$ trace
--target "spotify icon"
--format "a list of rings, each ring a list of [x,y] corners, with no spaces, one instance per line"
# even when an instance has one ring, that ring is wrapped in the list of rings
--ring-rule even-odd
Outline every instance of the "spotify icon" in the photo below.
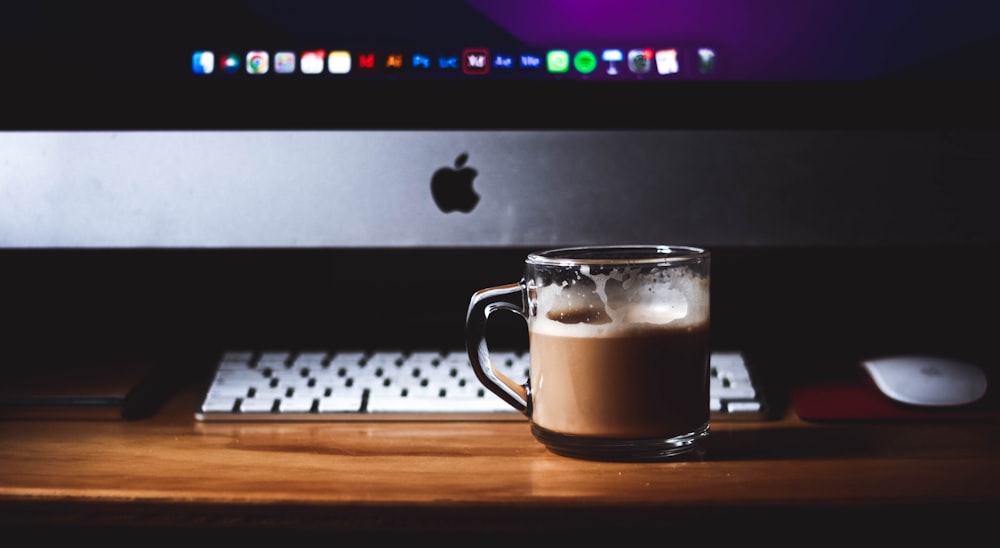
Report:
[[[579,72],[583,74],[588,74],[594,71],[597,66],[597,58],[595,54],[588,50],[581,50],[574,55],[573,60],[573,67]]]

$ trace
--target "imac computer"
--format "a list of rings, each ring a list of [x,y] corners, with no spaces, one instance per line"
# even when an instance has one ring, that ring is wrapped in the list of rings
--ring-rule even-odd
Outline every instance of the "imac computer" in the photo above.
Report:
[[[966,346],[986,334],[972,316],[998,297],[988,256],[1000,239],[995,190],[999,175],[996,96],[1000,8],[983,1],[614,0],[278,1],[66,2],[43,0],[0,7],[4,110],[0,118],[0,269],[7,329],[2,343],[18,357],[71,360],[73,356],[255,347],[461,344],[465,308],[472,290],[516,279],[525,251],[598,242],[704,245],[715,252],[713,322],[719,344],[781,346],[792,340],[821,346],[840,339]]]

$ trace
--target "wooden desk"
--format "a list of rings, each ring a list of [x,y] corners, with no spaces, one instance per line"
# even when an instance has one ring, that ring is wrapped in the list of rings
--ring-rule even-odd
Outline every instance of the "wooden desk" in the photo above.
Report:
[[[201,386],[184,389],[152,418],[134,421],[0,421],[0,526],[31,531],[173,531],[287,535],[301,532],[367,535],[374,533],[459,533],[486,529],[497,535],[544,531],[588,534],[593,531],[699,531],[714,538],[742,534],[739,528],[752,527],[789,538],[781,526],[812,527],[825,539],[858,534],[858,526],[892,532],[894,527],[917,527],[911,531],[969,535],[991,531],[994,519],[981,520],[984,511],[994,515],[1000,504],[1000,423],[920,424],[817,424],[801,422],[792,411],[769,423],[715,423],[708,452],[703,461],[653,464],[588,462],[550,454],[531,437],[526,423],[308,423],[200,424],[192,416]]]

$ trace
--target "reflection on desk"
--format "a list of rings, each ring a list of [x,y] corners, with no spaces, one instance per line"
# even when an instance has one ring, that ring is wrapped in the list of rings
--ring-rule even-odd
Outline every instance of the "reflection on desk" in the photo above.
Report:
[[[774,421],[716,424],[704,460],[669,463],[615,463],[586,461],[552,455],[533,439],[522,422],[292,423],[198,423],[192,414],[203,386],[180,391],[155,417],[140,421],[0,420],[0,525],[36,531],[211,531],[232,535],[265,532],[286,535],[322,531],[349,534],[446,534],[482,530],[514,535],[528,531],[564,534],[632,530],[666,533],[677,527],[697,531],[722,519],[743,527],[782,527],[790,523],[828,527],[831,535],[847,534],[840,521],[887,531],[906,523],[922,534],[942,533],[960,524],[962,535],[984,530],[989,522],[977,522],[979,511],[1000,508],[1000,425],[993,423],[890,423],[819,424],[802,422],[791,412]],[[724,528],[711,534],[739,536],[736,530]]]

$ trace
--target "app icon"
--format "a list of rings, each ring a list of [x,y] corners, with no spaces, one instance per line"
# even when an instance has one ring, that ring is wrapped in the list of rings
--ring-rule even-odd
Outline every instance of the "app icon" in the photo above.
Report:
[[[376,67],[376,57],[374,53],[370,52],[365,52],[363,53],[359,53],[357,57],[358,65],[358,69],[369,70],[374,70]]]
[[[658,73],[662,75],[673,74],[677,73],[679,69],[677,49],[667,49],[665,50],[658,50],[655,54],[655,61]]]
[[[550,50],[546,56],[546,62],[547,70],[552,73],[563,73],[567,72],[570,64],[568,51],[562,50]]]
[[[467,49],[463,51],[462,60],[462,70],[467,74],[485,74],[489,72],[489,52],[484,49]]]
[[[240,66],[240,57],[235,53],[229,53],[220,59],[220,67],[227,73],[234,73],[238,71]]]
[[[430,68],[431,62],[430,57],[420,54],[414,54],[412,57],[412,66],[415,68],[426,69]]]
[[[304,51],[301,56],[300,64],[301,72],[305,74],[317,74],[322,73],[325,65],[325,50],[312,50],[310,51]]]
[[[698,51],[699,69],[700,73],[705,74],[713,72],[715,68],[715,58],[716,56],[714,50],[707,48],[700,48]]]
[[[249,51],[246,55],[246,71],[250,74],[266,74],[269,70],[269,54],[265,51],[254,50],[256,51]]]
[[[329,52],[327,62],[328,72],[335,74],[346,74],[350,72],[351,68],[351,54],[347,51],[338,50]]]
[[[608,65],[607,74],[613,76],[618,74],[617,62],[618,64],[624,60],[624,55],[622,51],[618,49],[606,49],[602,51],[601,60],[609,64]]]
[[[277,73],[294,73],[296,65],[296,55],[292,52],[283,51],[281,52],[276,52],[274,56],[274,71]]]
[[[459,58],[455,56],[442,56],[438,58],[438,67],[442,69],[459,69]]]
[[[214,53],[210,51],[197,51],[193,53],[192,60],[192,72],[195,74],[210,74],[213,72],[215,62],[214,57]]]
[[[493,65],[494,67],[505,68],[513,68],[514,64],[513,56],[508,55],[498,54],[494,56]]]
[[[588,74],[594,71],[597,65],[597,59],[594,53],[588,50],[581,50],[576,53],[573,58],[573,65],[576,70],[582,74]]]
[[[402,53],[389,53],[386,58],[386,69],[399,69],[403,68],[403,61],[404,57]]]
[[[542,61],[540,57],[536,55],[528,54],[522,54],[520,57],[520,68],[542,68]]]
[[[652,50],[648,49],[634,49],[629,51],[627,58],[627,61],[631,72],[639,74],[650,72],[653,55]]]

